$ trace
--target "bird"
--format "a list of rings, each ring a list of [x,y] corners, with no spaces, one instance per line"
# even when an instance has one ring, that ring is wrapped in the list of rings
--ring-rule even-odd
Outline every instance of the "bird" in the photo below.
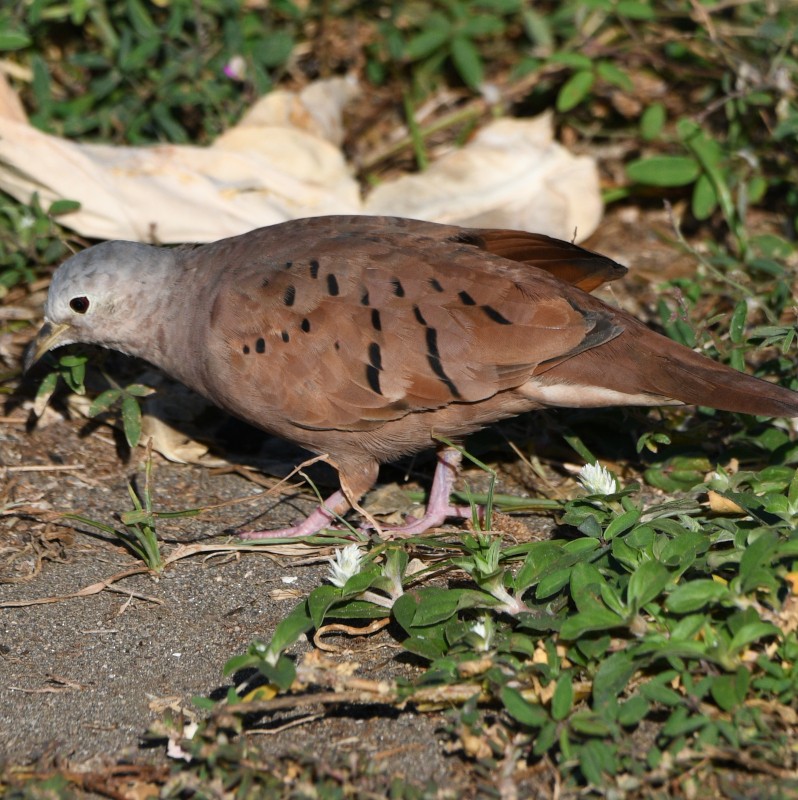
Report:
[[[305,537],[332,526],[376,483],[380,464],[436,447],[438,458],[425,515],[393,528],[392,535],[415,535],[471,512],[449,502],[462,453],[457,445],[466,435],[504,418],[542,408],[691,405],[764,416],[798,417],[798,394],[716,362],[652,330],[630,314],[591,295],[595,288],[624,276],[626,268],[607,257],[545,235],[513,230],[462,227],[396,217],[322,216],[284,222],[207,244],[164,247],[125,241],[102,242],[69,258],[54,273],[46,301],[43,326],[25,355],[26,371],[50,349],[77,342],[98,345],[145,359],[238,418],[326,457],[337,471],[341,487],[299,523],[288,528],[243,532],[245,538]]]

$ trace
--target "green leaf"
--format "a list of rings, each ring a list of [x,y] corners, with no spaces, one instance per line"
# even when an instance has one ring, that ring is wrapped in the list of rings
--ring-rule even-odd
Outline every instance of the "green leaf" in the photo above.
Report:
[[[603,737],[612,735],[615,729],[614,726],[591,711],[583,711],[574,715],[569,721],[571,728],[577,732],[589,736],[596,736]]]
[[[382,577],[381,568],[377,565],[373,564],[364,568],[356,574],[351,576],[346,582],[342,590],[344,598],[359,594],[367,590],[378,580]]]
[[[309,615],[314,627],[319,628],[323,623],[325,616],[332,605],[341,600],[343,592],[341,588],[334,586],[325,584],[314,589],[307,598],[307,608]]]
[[[744,337],[748,308],[746,300],[740,300],[736,305],[730,321],[729,329],[729,333],[731,341],[736,344],[740,344],[744,342]]]
[[[579,611],[592,610],[597,603],[601,587],[605,582],[603,577],[595,565],[583,562],[575,565],[571,573],[570,584],[572,598]]]
[[[32,44],[32,39],[25,31],[5,29],[0,31],[0,51],[9,51],[22,49]]]
[[[640,692],[648,700],[668,706],[681,706],[685,700],[680,694],[658,682],[651,681],[640,686]]]
[[[627,593],[627,600],[629,605],[633,605],[636,611],[658,596],[669,582],[671,577],[669,571],[660,563],[656,561],[649,561],[643,563],[630,577]]]
[[[122,420],[124,433],[128,444],[132,449],[138,445],[141,435],[141,410],[138,402],[135,397],[128,395],[124,395],[122,399]]]
[[[485,37],[496,36],[502,34],[506,28],[505,24],[499,17],[485,14],[476,14],[467,17],[460,30],[463,35],[471,39]]]
[[[599,61],[596,65],[596,72],[601,78],[609,83],[627,91],[632,91],[634,87],[632,82],[628,75],[614,63],[610,61]]]
[[[253,642],[250,646],[250,651],[246,653],[230,658],[225,664],[223,670],[224,676],[229,675],[243,669],[256,668],[262,659],[262,655],[252,651],[256,648],[265,650],[266,646],[263,642]]]
[[[696,579],[678,586],[668,597],[665,602],[667,608],[677,614],[687,614],[699,610],[707,605],[729,599],[731,594],[727,586],[710,579]]]
[[[721,710],[728,712],[741,705],[745,702],[751,675],[745,667],[740,667],[735,674],[728,674],[715,677],[710,687],[711,695]]]
[[[439,642],[419,636],[410,636],[402,642],[402,646],[411,653],[427,659],[430,661],[434,661],[444,655],[444,648]]]
[[[258,666],[259,671],[273,684],[283,691],[288,690],[296,678],[296,669],[293,661],[282,654],[274,665],[262,660]]]
[[[618,16],[641,21],[649,21],[655,19],[656,13],[651,4],[642,0],[619,0],[614,9]]]
[[[153,20],[144,4],[138,0],[128,0],[128,10],[129,18],[140,37],[159,36],[160,32]]]
[[[577,750],[576,754],[580,769],[587,783],[592,786],[602,786],[605,782],[602,772],[602,763],[601,754],[597,751],[596,746],[598,743],[591,740]]]
[[[279,67],[288,61],[295,45],[295,38],[287,31],[275,30],[263,34],[255,52],[260,63],[268,69]]]
[[[647,141],[651,141],[659,136],[665,124],[667,116],[665,108],[662,103],[655,103],[645,109],[641,116],[640,121],[640,129],[642,137]]]
[[[632,528],[640,519],[641,513],[641,509],[631,509],[618,516],[609,524],[604,532],[604,536],[605,540],[610,540]]]
[[[590,58],[580,53],[572,52],[554,52],[549,59],[549,63],[562,64],[571,67],[576,70],[588,70],[592,69],[593,63]]]
[[[450,619],[460,610],[468,608],[493,607],[499,603],[485,592],[463,589],[444,589],[437,587],[424,587],[420,589],[405,593],[394,604],[392,611],[397,622],[409,633],[413,633],[416,628],[435,625]]]
[[[38,417],[42,414],[56,388],[59,376],[58,372],[49,372],[42,380],[37,390],[34,402],[34,414]]]
[[[47,213],[51,216],[56,216],[61,215],[79,210],[81,207],[81,202],[70,200],[55,200],[50,206]]]
[[[416,61],[424,58],[430,55],[448,42],[451,34],[450,28],[445,27],[428,28],[416,35],[407,42],[404,49],[404,56],[410,61]]]
[[[552,716],[555,721],[562,721],[569,715],[573,706],[573,689],[572,680],[570,672],[565,672],[558,679],[552,699],[551,710]]]
[[[565,620],[560,631],[561,638],[567,640],[576,640],[586,633],[594,631],[602,631],[624,625],[623,619],[602,606],[598,606],[593,609],[581,612]]]
[[[637,725],[640,721],[646,717],[650,709],[650,705],[646,699],[639,695],[635,695],[621,705],[618,718],[618,723],[625,727],[631,727]]]
[[[563,85],[558,94],[556,102],[556,107],[559,112],[563,113],[572,109],[584,100],[589,93],[595,80],[595,76],[592,70],[583,70],[573,74]]]
[[[699,714],[691,713],[683,704],[672,713],[662,729],[662,733],[667,736],[673,738],[691,733],[702,728],[709,723],[709,719],[705,716]]]
[[[510,715],[518,722],[527,727],[537,729],[543,726],[549,719],[545,709],[538,705],[531,704],[515,689],[506,685],[501,690],[500,695],[503,705]]]
[[[268,647],[268,652],[276,656],[288,647],[296,642],[301,635],[306,633],[314,627],[308,608],[307,600],[302,600],[277,626]]]
[[[626,172],[630,180],[642,184],[663,187],[677,187],[691,184],[697,179],[700,173],[700,168],[697,162],[692,158],[680,156],[654,156],[634,161],[626,165]]]
[[[594,707],[598,710],[607,702],[616,698],[625,688],[636,671],[636,664],[630,654],[624,651],[619,651],[603,659],[594,677],[593,688]]]
[[[780,636],[780,631],[777,627],[770,623],[760,621],[745,624],[735,633],[729,646],[731,651],[741,651],[749,645],[763,638],[776,637]]]
[[[695,183],[692,196],[691,207],[693,215],[699,220],[705,220],[709,218],[717,207],[718,199],[714,185],[708,176],[702,173]]]
[[[119,398],[122,393],[120,389],[110,389],[103,392],[94,399],[89,408],[88,413],[89,418],[93,418],[109,409]]]
[[[463,36],[456,36],[451,43],[451,55],[457,71],[466,84],[477,91],[484,81],[484,71],[482,60],[476,47],[471,40]]]
[[[543,541],[532,543],[522,566],[516,575],[514,581],[514,587],[517,592],[522,592],[535,583],[548,567],[556,562],[562,556],[562,549],[559,543]]]
[[[153,394],[155,390],[153,388],[140,384],[130,384],[124,388],[125,393],[129,394],[136,397],[145,397]]]

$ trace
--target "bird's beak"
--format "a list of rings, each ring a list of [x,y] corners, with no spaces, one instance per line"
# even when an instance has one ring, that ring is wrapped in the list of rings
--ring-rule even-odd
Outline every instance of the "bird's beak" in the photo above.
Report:
[[[45,322],[35,338],[30,344],[27,349],[24,358],[24,371],[26,372],[50,350],[62,344],[68,332],[71,331],[71,326],[66,323],[53,324],[49,322]]]

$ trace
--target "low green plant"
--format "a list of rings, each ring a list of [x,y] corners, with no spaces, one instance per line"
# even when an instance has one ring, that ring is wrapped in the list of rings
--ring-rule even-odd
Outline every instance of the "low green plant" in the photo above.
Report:
[[[30,70],[32,77],[25,96],[34,126],[70,137],[92,137],[134,143],[158,141],[197,142],[219,133],[254,97],[271,89],[274,75],[290,58],[303,17],[299,6],[290,0],[275,0],[262,11],[242,5],[238,0],[215,0],[198,4],[185,0],[156,5],[135,0],[111,0],[101,3],[52,0],[37,0],[32,3],[7,6],[0,15],[0,49],[14,52],[14,59]],[[58,62],[44,58],[48,42],[59,41]]]
[[[93,527],[121,540],[129,550],[147,566],[152,572],[159,573],[164,569],[165,563],[156,531],[156,520],[165,516],[169,518],[192,515],[197,511],[166,513],[153,511],[151,491],[152,455],[150,451],[145,462],[145,479],[141,498],[132,485],[128,484],[128,491],[134,510],[120,513],[120,520],[125,528],[121,530],[78,514],[66,514],[64,517]]]
[[[38,196],[34,195],[29,204],[20,204],[0,195],[0,299],[12,288],[20,284],[30,284],[34,282],[40,269],[55,263],[61,259],[69,252],[67,235],[56,223],[57,216],[79,209],[79,203],[67,200],[54,201],[45,211],[41,206]]]
[[[149,387],[139,384],[130,384],[124,387],[115,386],[103,392],[93,400],[88,413],[90,418],[106,412],[118,402],[120,406],[122,426],[128,445],[133,449],[137,446],[141,437],[141,426],[142,414],[139,399],[151,394],[153,390]]]
[[[227,673],[253,667],[280,691],[291,691],[297,671],[286,652],[299,635],[333,621],[390,616],[399,628],[402,648],[428,664],[414,683],[395,687],[403,701],[436,686],[462,687],[471,679],[479,704],[465,703],[459,713],[459,728],[489,739],[481,708],[496,703],[506,712],[505,726],[523,736],[525,758],[550,757],[574,785],[610,786],[617,776],[640,774],[654,765],[675,764],[689,751],[725,746],[742,749],[768,747],[772,758],[785,747],[777,731],[769,732],[755,704],[779,686],[779,703],[794,703],[796,636],[781,616],[791,595],[790,575],[798,568],[798,481],[794,468],[771,468],[725,476],[721,474],[680,501],[643,502],[637,483],[622,487],[607,473],[584,471],[587,492],[561,504],[560,523],[572,532],[564,538],[513,545],[479,534],[466,534],[458,543],[425,539],[426,546],[437,546],[436,573],[446,564],[471,576],[473,587],[426,585],[424,572],[407,573],[408,551],[416,542],[374,546],[350,563],[349,575],[317,588],[278,626],[269,644],[257,643],[226,666]],[[738,517],[712,517],[699,500],[701,493],[711,488],[741,507]],[[644,723],[656,733],[645,754],[632,747],[629,734]],[[233,713],[246,713],[247,706],[232,692],[227,699]]]
[[[142,414],[140,404],[140,399],[151,394],[153,390],[149,387],[135,383],[123,387],[117,386],[111,378],[105,375],[105,380],[113,386],[102,392],[94,398],[88,410],[88,416],[92,418],[109,412],[117,403],[120,407],[120,419],[127,444],[134,449],[140,441]],[[85,380],[89,357],[79,352],[68,352],[58,356],[55,366],[44,376],[39,384],[34,403],[34,410],[39,417],[55,393],[61,381],[65,383],[68,389],[78,395],[87,395]],[[53,357],[47,357],[51,362]]]

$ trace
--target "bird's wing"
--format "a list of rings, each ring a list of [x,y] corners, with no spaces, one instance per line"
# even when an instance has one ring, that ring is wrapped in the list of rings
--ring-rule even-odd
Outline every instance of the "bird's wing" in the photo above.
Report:
[[[450,403],[475,403],[522,384],[540,364],[556,361],[607,341],[620,333],[610,313],[580,308],[583,293],[534,266],[534,247],[511,244],[520,241],[477,232],[486,243],[465,241],[459,228],[456,235],[429,235],[424,222],[420,233],[404,220],[399,227],[347,224],[339,219],[324,226],[316,219],[307,235],[293,222],[289,239],[277,227],[192,251],[196,268],[203,269],[203,259],[226,264],[218,279],[208,327],[207,373],[214,381],[213,399],[260,425],[279,429],[281,421],[311,429],[367,430],[412,412],[438,408]],[[554,239],[540,246],[548,264],[564,270],[572,258],[576,276],[606,274],[606,260]],[[505,245],[525,258],[515,264],[494,252]],[[591,271],[591,257],[601,262]],[[224,401],[226,391],[235,401]]]

